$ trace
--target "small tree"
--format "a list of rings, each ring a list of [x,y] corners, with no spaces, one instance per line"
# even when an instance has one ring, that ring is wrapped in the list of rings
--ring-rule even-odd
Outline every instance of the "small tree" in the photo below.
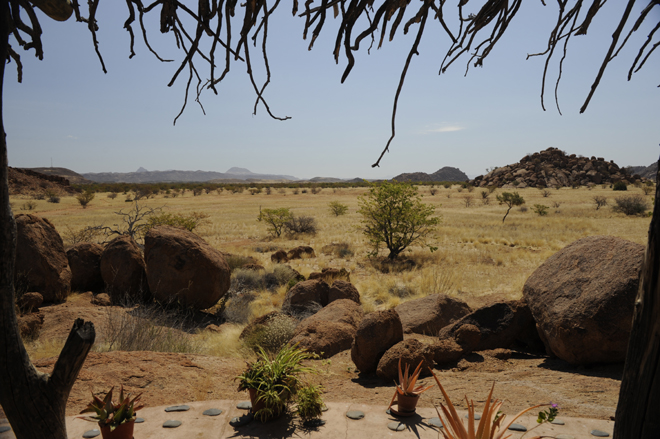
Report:
[[[357,212],[363,216],[362,222],[364,229],[363,231],[375,249],[370,254],[376,256],[382,242],[390,252],[387,258],[395,259],[401,252],[414,243],[423,241],[432,234],[434,228],[441,220],[437,217],[432,217],[435,207],[422,203],[416,187],[408,183],[384,182],[376,186],[372,186],[368,194],[357,198],[360,208]],[[432,251],[438,249],[423,242]]]
[[[500,205],[505,204],[508,208],[503,218],[503,222],[504,222],[511,209],[515,206],[520,206],[525,203],[524,199],[516,192],[511,193],[509,192],[504,192],[496,197]]]
[[[277,209],[265,209],[261,210],[257,220],[265,222],[268,227],[271,234],[276,237],[280,237],[284,228],[287,223],[292,220],[293,216],[289,209],[290,208],[279,208]]]
[[[76,198],[80,204],[83,208],[83,209],[93,200],[95,196],[95,192],[90,189],[88,189],[76,195]]]
[[[539,204],[535,204],[533,209],[532,210],[540,216],[544,216],[547,215],[549,207],[544,205]]]
[[[345,215],[348,211],[348,206],[343,204],[338,201],[331,201],[328,205],[331,212],[333,215],[338,216]]]
[[[601,206],[602,207],[607,205],[607,198],[603,196],[594,196],[593,198],[593,202],[594,200],[596,210],[599,210]]]

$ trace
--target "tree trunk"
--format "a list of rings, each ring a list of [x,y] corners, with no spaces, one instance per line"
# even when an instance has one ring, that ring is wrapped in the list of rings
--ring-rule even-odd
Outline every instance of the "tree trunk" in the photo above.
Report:
[[[94,324],[77,319],[51,375],[41,373],[34,368],[27,354],[18,330],[14,301],[14,287],[13,283],[16,242],[16,226],[9,202],[8,185],[8,160],[6,140],[2,116],[2,87],[8,51],[8,40],[11,21],[8,1],[0,0],[0,74],[0,341],[0,403],[17,438],[22,439],[66,439],[65,408],[69,393],[95,338]]]
[[[640,276],[640,284],[635,306],[633,321],[615,419],[614,439],[660,439],[660,185],[656,184],[656,190],[653,215],[649,230],[645,260]],[[657,175],[656,182],[660,184],[660,171]]]

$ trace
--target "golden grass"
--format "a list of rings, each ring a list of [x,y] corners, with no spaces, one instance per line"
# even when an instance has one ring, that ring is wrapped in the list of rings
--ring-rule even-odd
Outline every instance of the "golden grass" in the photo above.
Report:
[[[267,268],[271,267],[270,252],[259,252],[259,247],[276,246],[287,250],[299,245],[311,245],[316,251],[318,257],[291,261],[290,265],[306,276],[325,267],[345,268],[351,272],[351,279],[361,293],[366,311],[389,308],[409,299],[439,292],[462,297],[480,296],[496,293],[513,299],[520,297],[525,280],[548,257],[577,239],[593,235],[616,236],[646,245],[650,217],[628,217],[612,212],[610,206],[595,210],[593,196],[606,196],[611,206],[615,197],[635,193],[643,194],[641,189],[630,186],[628,192],[616,192],[603,187],[550,190],[550,197],[543,197],[542,191],[530,188],[516,190],[526,201],[527,213],[514,208],[503,224],[502,219],[506,209],[498,204],[494,197],[505,190],[499,189],[489,196],[490,204],[483,205],[480,187],[471,192],[456,186],[449,189],[438,186],[436,195],[431,195],[429,186],[420,188],[424,202],[434,205],[442,220],[436,235],[437,251],[432,253],[418,246],[405,255],[418,263],[412,271],[384,274],[377,270],[366,255],[370,249],[360,230],[360,217],[358,213],[358,196],[367,193],[366,188],[324,189],[320,194],[294,194],[292,189],[252,195],[247,191],[239,194],[213,192],[194,197],[188,191],[184,197],[165,198],[161,195],[143,202],[148,207],[162,207],[165,212],[188,214],[194,211],[206,213],[210,219],[195,231],[214,247],[227,252],[252,256]],[[114,212],[132,208],[121,193],[114,201],[98,193],[86,209],[82,209],[74,197],[63,197],[59,205],[36,200],[37,206],[32,212],[50,219],[61,233],[91,225],[120,223],[120,219]],[[265,225],[257,221],[260,208],[289,207],[295,215],[308,215],[316,218],[319,232],[316,236],[304,236],[294,240],[269,237]],[[284,296],[284,289],[275,293],[261,292],[251,306],[252,317],[279,308]],[[235,332],[204,336],[217,345],[213,352],[224,355],[236,355],[232,342]],[[349,244],[355,255],[345,258],[322,254],[320,250],[324,245],[341,242]],[[328,208],[328,203],[335,200],[350,207],[347,215],[335,217]],[[550,207],[548,215],[541,217],[531,210],[536,203]],[[12,196],[16,213],[23,213],[17,208],[26,200]],[[465,199],[472,196],[472,207],[466,207]]]

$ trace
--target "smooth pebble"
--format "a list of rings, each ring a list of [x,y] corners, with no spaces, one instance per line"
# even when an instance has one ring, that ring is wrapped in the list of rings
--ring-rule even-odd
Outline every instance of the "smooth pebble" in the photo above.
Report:
[[[181,423],[183,422],[176,420],[169,420],[163,423],[163,428],[176,428],[183,424]]]
[[[395,431],[402,431],[406,428],[405,424],[398,422],[389,422],[387,426],[390,430]]]
[[[89,430],[83,433],[82,437],[85,438],[92,438],[96,437],[100,435],[100,430],[96,429],[91,429],[93,430]]]
[[[168,412],[176,412],[187,411],[191,408],[187,405],[178,405],[176,406],[172,406],[165,408],[165,411]]]
[[[252,405],[250,401],[245,401],[238,403],[236,406],[236,408],[246,410],[248,410],[252,408]]]
[[[591,431],[590,434],[597,437],[609,437],[610,435],[610,434],[600,430],[595,429]]]
[[[208,416],[217,416],[223,413],[224,412],[220,409],[214,408],[210,408],[212,409],[208,409],[203,412],[203,415]]]
[[[361,411],[357,410],[346,411],[346,416],[351,419],[355,420],[359,420],[364,418],[365,417],[365,413]]]

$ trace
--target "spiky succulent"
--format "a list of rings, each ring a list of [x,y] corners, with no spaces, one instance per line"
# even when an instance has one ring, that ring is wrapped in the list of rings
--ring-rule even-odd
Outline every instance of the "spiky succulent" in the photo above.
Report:
[[[131,421],[136,418],[136,412],[145,406],[143,405],[136,405],[142,394],[138,395],[131,400],[130,394],[124,395],[123,385],[120,389],[119,402],[112,401],[114,387],[112,387],[102,400],[92,393],[93,399],[85,409],[80,412],[81,414],[86,413],[97,413],[93,416],[88,416],[80,417],[83,419],[97,422],[101,428],[109,426],[111,431],[123,423]]]

